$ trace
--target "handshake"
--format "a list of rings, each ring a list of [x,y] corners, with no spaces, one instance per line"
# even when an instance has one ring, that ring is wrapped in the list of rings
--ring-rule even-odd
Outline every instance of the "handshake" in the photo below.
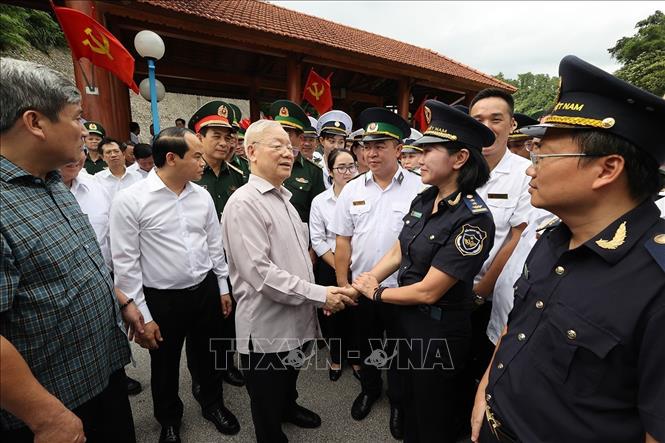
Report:
[[[325,315],[329,316],[344,309],[347,305],[352,306],[357,305],[356,301],[359,295],[359,292],[350,286],[344,287],[337,287],[331,286],[327,288],[326,300],[324,305],[322,308]]]

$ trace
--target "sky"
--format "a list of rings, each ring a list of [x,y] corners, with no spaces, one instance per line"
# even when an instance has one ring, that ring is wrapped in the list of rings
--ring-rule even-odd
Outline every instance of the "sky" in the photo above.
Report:
[[[605,70],[612,72],[621,67],[607,52],[621,37],[635,35],[635,23],[646,18],[657,10],[665,11],[665,1],[646,1],[543,2],[529,1],[514,2],[504,1],[487,2],[381,1],[299,1],[270,1],[274,4],[433,50],[491,75],[501,72],[509,78],[516,78],[519,73],[530,72],[558,75],[558,63],[566,54],[573,54]]]

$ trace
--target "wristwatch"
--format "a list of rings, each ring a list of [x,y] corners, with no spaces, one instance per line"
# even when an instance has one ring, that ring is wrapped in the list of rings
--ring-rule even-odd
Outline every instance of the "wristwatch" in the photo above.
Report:
[[[478,306],[482,306],[486,301],[486,299],[478,294],[476,293],[474,293],[474,303]]]

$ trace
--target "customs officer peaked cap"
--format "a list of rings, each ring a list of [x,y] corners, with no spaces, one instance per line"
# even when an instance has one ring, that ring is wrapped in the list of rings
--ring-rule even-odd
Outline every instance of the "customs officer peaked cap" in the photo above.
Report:
[[[469,148],[480,149],[493,144],[495,139],[494,133],[484,125],[472,117],[454,107],[435,100],[426,100],[424,110],[425,117],[428,127],[424,133],[423,137],[415,141],[413,145],[421,147],[426,144],[441,143],[448,143],[453,142],[462,144]]]
[[[509,136],[509,140],[520,140],[529,138],[530,136],[526,134],[521,133],[520,129],[526,126],[538,125],[539,121],[525,114],[519,113],[515,113],[514,118],[517,124],[515,129],[511,133]]]
[[[341,135],[345,137],[349,135],[352,129],[352,119],[348,114],[340,110],[331,110],[320,116],[317,125],[317,131],[320,136],[325,135]]]
[[[303,132],[310,127],[310,121],[301,107],[297,104],[288,100],[277,100],[271,104],[268,114],[272,119],[280,123],[285,128],[291,128]]]
[[[188,128],[198,134],[203,127],[219,127],[228,128],[235,130],[233,126],[234,112],[230,104],[219,100],[215,100],[207,103],[200,107],[189,120],[188,124]]]
[[[87,121],[83,124],[89,134],[94,134],[98,135],[103,138],[104,136],[105,138],[105,130],[102,126],[102,125],[94,121]]]
[[[374,107],[363,110],[359,116],[359,123],[364,130],[363,142],[394,139],[400,142],[410,134],[410,127],[406,121],[400,116],[394,112],[386,108],[380,107]]]
[[[404,153],[422,153],[422,148],[413,145],[414,142],[419,139],[424,135],[417,130],[411,127],[410,135],[403,140],[403,144],[401,152]]]
[[[540,138],[548,128],[585,129],[592,129],[613,134],[624,139],[648,153],[661,165],[665,160],[665,100],[657,96],[624,81],[572,55],[568,55],[561,60],[559,68],[560,82],[559,93],[553,112],[544,118],[541,124],[521,128],[522,133]]]

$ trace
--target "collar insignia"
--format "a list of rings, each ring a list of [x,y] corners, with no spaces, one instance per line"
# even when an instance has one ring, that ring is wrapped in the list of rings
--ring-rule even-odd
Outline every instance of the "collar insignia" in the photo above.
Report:
[[[627,233],[626,228],[626,222],[624,221],[618,228],[611,240],[598,239],[595,244],[604,249],[613,250],[624,244],[626,237]]]

